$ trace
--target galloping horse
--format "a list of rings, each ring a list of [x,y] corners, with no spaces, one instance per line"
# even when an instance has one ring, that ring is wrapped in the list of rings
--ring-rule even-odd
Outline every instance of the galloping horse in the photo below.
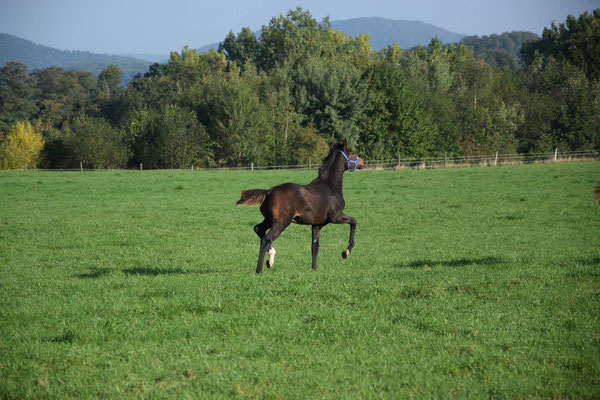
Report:
[[[254,230],[261,240],[256,273],[259,274],[262,270],[265,254],[268,249],[269,257],[266,264],[269,269],[274,263],[275,250],[272,246],[273,241],[293,222],[304,225],[312,225],[312,269],[316,270],[316,261],[319,248],[319,239],[321,228],[330,223],[341,224],[346,223],[350,225],[350,236],[347,249],[342,252],[342,259],[348,257],[354,245],[356,222],[354,218],[342,213],[345,205],[342,190],[343,173],[347,170],[353,171],[364,166],[364,162],[347,147],[346,139],[342,144],[333,143],[329,154],[324,160],[319,170],[318,177],[305,186],[293,183],[286,183],[272,187],[268,190],[260,189],[245,190],[241,192],[241,197],[237,204],[249,205],[260,204],[260,210],[264,217],[263,221],[255,226]]]

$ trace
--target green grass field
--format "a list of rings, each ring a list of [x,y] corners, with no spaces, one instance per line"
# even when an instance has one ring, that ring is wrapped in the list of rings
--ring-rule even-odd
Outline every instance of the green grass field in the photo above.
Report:
[[[347,261],[339,257],[348,240],[349,226],[329,225],[323,229],[317,272],[311,271],[311,228],[292,224],[274,244],[277,254],[274,268],[255,274],[259,242],[251,227],[262,220],[258,208],[234,206],[243,188],[265,188],[287,181],[308,183],[316,171],[242,171],[0,172],[0,398],[318,398],[421,398],[425,397],[492,398],[600,398],[600,208],[593,202],[593,187],[600,177],[600,162],[414,171],[362,171],[344,176],[346,213],[357,218],[356,246]]]

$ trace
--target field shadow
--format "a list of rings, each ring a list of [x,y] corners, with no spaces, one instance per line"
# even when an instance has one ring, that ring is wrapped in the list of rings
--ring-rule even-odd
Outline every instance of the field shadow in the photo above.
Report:
[[[150,276],[173,275],[198,274],[216,274],[224,272],[216,269],[204,268],[193,269],[171,268],[145,267],[135,266],[137,267],[133,267],[118,269],[104,268],[92,267],[89,272],[75,275],[77,277],[83,279],[98,279],[110,274],[113,271],[119,271],[127,275],[138,276]]]
[[[165,275],[188,274],[195,272],[191,270],[185,270],[180,268],[168,269],[164,268],[148,267],[132,267],[130,268],[125,268],[121,270],[124,273],[130,275],[137,275],[152,276]]]
[[[45,338],[41,339],[42,344],[43,343],[64,343],[69,344],[73,343],[73,342],[75,338],[75,334],[71,331],[68,330],[58,335]]]
[[[471,258],[463,258],[451,260],[437,260],[427,259],[412,261],[414,262],[396,264],[396,267],[403,268],[412,268],[437,267],[462,267],[476,265],[494,265],[501,264],[505,262],[502,258],[490,256],[491,257]]]
[[[600,266],[600,257],[596,256],[597,257],[585,258],[580,258],[575,261],[578,263],[587,266]]]
[[[169,268],[147,267],[138,267],[125,268],[121,270],[124,273],[130,275],[152,276],[167,275],[175,275],[182,274],[180,275],[191,274],[217,274],[225,272],[217,269],[199,267],[199,268],[184,269],[180,268],[175,268],[167,269]]]
[[[96,279],[104,276],[107,275],[111,272],[111,268],[104,268],[92,267],[89,272],[85,273],[77,274],[76,277],[83,279]]]

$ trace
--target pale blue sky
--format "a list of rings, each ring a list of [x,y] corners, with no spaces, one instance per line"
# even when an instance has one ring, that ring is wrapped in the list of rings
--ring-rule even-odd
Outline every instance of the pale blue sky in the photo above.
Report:
[[[516,30],[527,30],[540,34],[552,21],[563,22],[568,14],[577,15],[600,7],[600,0],[456,0],[452,1],[414,0],[405,1],[359,0],[196,0],[0,0],[0,33],[9,33],[48,46],[64,50],[86,50],[97,53],[138,53],[167,54],[172,50],[180,51],[184,44],[194,48],[221,41],[231,29],[237,34],[244,26],[256,30],[268,23],[271,18],[299,5],[319,21],[327,15],[332,21],[367,16],[377,16],[391,19],[420,20],[454,32],[470,35],[486,35]]]

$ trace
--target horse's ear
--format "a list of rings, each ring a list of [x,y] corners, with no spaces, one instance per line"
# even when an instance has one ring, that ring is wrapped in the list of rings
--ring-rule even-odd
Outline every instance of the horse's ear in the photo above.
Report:
[[[344,138],[343,145],[344,152],[345,151],[347,151],[347,142],[346,138]]]
[[[335,138],[332,138],[332,140],[330,148],[331,150],[335,149],[337,144],[336,143]]]

